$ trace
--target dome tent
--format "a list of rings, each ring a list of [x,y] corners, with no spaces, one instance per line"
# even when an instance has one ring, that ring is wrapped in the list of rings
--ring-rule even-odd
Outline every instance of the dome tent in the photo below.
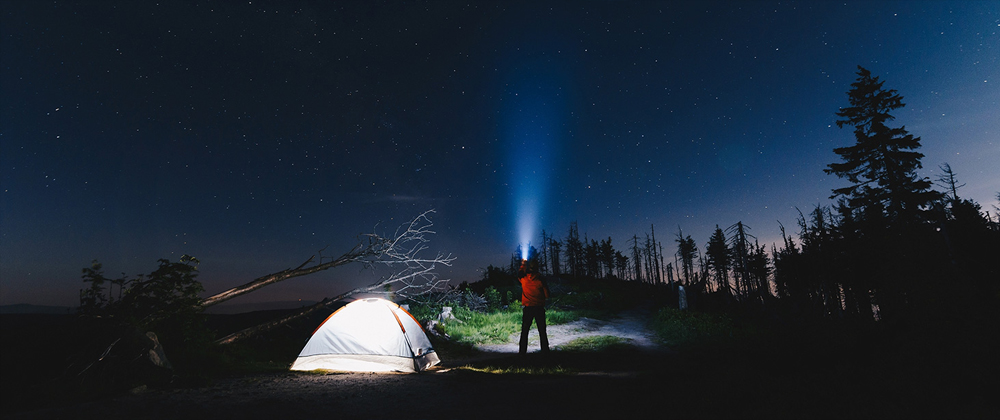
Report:
[[[331,314],[315,331],[291,366],[291,370],[307,371],[320,369],[325,370],[378,372],[396,371],[403,372],[418,372],[440,363],[439,359],[423,329],[412,315],[397,304],[383,299],[373,298],[354,301]]]

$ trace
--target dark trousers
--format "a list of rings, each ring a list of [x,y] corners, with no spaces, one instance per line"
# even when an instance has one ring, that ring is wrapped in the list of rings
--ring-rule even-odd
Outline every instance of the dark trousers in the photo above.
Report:
[[[522,314],[522,325],[519,346],[519,355],[525,355],[527,351],[528,341],[528,333],[533,320],[535,321],[539,333],[541,350],[544,354],[549,352],[545,320],[545,310],[544,306],[524,306]]]

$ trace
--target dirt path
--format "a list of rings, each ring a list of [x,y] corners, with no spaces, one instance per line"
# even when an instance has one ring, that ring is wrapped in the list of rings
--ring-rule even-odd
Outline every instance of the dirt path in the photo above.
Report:
[[[546,326],[550,347],[556,349],[579,338],[593,336],[613,336],[625,339],[631,344],[641,349],[654,350],[663,348],[655,339],[653,332],[646,326],[651,312],[648,308],[638,308],[623,312],[616,318],[609,320],[598,320],[584,317],[576,321],[566,324]],[[499,353],[518,353],[519,332],[510,336],[508,343],[492,345],[477,345],[480,351]],[[540,350],[539,337],[537,329],[534,325],[529,333],[529,352],[536,352]]]

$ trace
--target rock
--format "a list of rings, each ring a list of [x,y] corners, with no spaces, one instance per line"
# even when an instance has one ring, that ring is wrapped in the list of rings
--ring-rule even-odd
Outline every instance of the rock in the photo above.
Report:
[[[438,318],[438,322],[444,323],[449,320],[453,320],[462,323],[462,321],[457,319],[452,313],[453,309],[452,307],[442,307],[442,311]]]
[[[155,365],[163,368],[172,369],[172,365],[167,358],[163,348],[154,332],[148,332],[144,335],[151,341],[151,346],[148,351],[149,360]]]

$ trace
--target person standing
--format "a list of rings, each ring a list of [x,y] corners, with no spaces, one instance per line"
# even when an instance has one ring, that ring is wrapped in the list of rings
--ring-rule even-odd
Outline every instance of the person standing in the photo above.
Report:
[[[533,260],[522,260],[520,271],[520,281],[522,289],[521,303],[523,307],[521,335],[519,345],[519,355],[523,357],[527,352],[529,330],[533,320],[538,330],[542,355],[547,355],[549,351],[545,320],[545,306],[546,300],[549,296],[549,291],[542,277],[538,272],[538,262]]]

